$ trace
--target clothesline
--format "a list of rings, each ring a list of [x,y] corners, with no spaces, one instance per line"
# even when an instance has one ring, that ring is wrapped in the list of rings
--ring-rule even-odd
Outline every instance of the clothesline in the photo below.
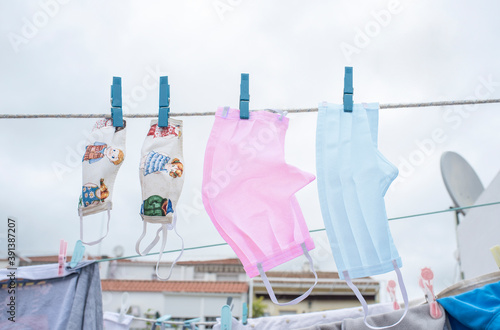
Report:
[[[132,317],[136,320],[154,323],[161,323],[173,325],[185,325],[185,322],[179,321],[172,321],[166,320],[162,321],[158,321],[154,319],[150,319],[137,317]],[[212,326],[218,323],[213,321],[211,322],[204,322],[201,321],[197,322],[193,322],[189,324],[193,324],[196,326],[202,325],[211,326]]]
[[[454,211],[454,212],[462,210],[496,205],[500,204],[500,201],[488,203],[469,206],[450,208],[443,210],[421,213],[391,218],[388,219],[389,221],[429,215],[437,214]],[[161,252],[153,252],[145,255],[136,255],[120,257],[100,259],[95,261],[98,262],[112,261],[116,260],[129,259],[145,256],[157,255]],[[200,246],[190,247],[184,248],[184,251],[191,250],[195,250],[208,248],[228,245],[228,243],[215,243],[217,244],[204,245]],[[325,231],[325,228],[320,228],[318,229],[309,230],[310,233]],[[180,252],[182,249],[177,249],[173,250],[165,251],[162,253],[169,253]]]
[[[447,106],[468,105],[479,104],[500,103],[500,99],[486,99],[482,100],[468,100],[446,101],[441,101],[417,103],[402,103],[380,104],[380,109],[395,109],[410,108],[433,107]],[[80,118],[100,118],[108,116],[110,114],[0,114],[0,119],[21,119],[44,118],[57,118],[61,119]],[[190,116],[211,116],[215,115],[215,112],[183,112],[177,113],[173,112],[169,112],[169,116],[187,117]],[[159,113],[139,114],[128,114],[124,113],[122,117],[131,118],[150,118],[157,117]],[[299,109],[284,109],[289,113],[298,113],[317,112],[318,108],[303,108]]]

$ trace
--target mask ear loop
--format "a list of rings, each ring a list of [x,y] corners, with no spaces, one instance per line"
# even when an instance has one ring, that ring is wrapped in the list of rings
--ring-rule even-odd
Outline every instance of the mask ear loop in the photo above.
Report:
[[[349,276],[347,271],[344,271],[343,275],[348,285],[352,290],[355,294],[359,301],[361,302],[364,313],[364,322],[367,327],[371,329],[385,329],[390,328],[399,324],[403,320],[406,315],[408,311],[409,305],[407,292],[404,283],[401,272],[395,260],[392,261],[396,273],[398,278],[398,280],[405,305],[404,313],[399,320],[395,323],[391,325],[387,326],[378,327],[368,324],[367,319],[368,313],[369,313],[367,304],[365,300],[357,287],[353,284],[351,279]]]
[[[81,240],[83,244],[90,245],[94,245],[101,242],[107,236],[109,232],[110,215],[110,211],[111,207],[109,203],[107,206],[107,213],[108,217],[107,222],[107,227],[105,235],[99,239],[95,241],[89,242],[85,242],[83,239],[83,212],[81,208],[79,209],[80,223],[80,242]]]
[[[173,215],[173,220],[172,224],[162,224],[163,234],[162,242],[160,250],[159,257],[158,261],[156,265],[156,274],[159,280],[167,280],[171,277],[173,269],[175,265],[179,260],[183,254],[184,250],[184,243],[183,239],[179,234],[176,228],[177,216],[175,211]],[[163,254],[163,252],[165,248],[167,237],[167,230],[171,230],[173,229],[176,234],[181,240],[181,250],[179,254],[173,262],[170,268],[169,275],[165,278],[161,277],[159,274],[159,264]]]
[[[160,249],[159,256],[156,266],[156,274],[158,279],[163,280],[167,280],[171,277],[173,269],[175,265],[179,260],[183,254],[184,248],[184,242],[182,238],[177,231],[176,227],[177,217],[176,212],[174,212],[172,224],[161,224],[161,227],[157,230],[156,235],[153,241],[141,252],[140,249],[140,244],[142,240],[146,234],[147,226],[147,222],[143,220],[143,232],[140,237],[136,243],[136,252],[141,255],[146,255],[158,242],[160,238],[160,232],[162,232],[162,241]],[[168,275],[165,279],[159,275],[159,265],[166,245],[168,230],[173,230],[181,240],[181,250],[179,254],[172,264]]]
[[[143,221],[143,231],[141,235],[136,243],[136,247],[135,248],[137,253],[142,256],[147,255],[152,248],[158,243],[160,236],[159,238],[159,234],[162,230],[162,227],[159,228],[153,241],[141,252],[140,249],[140,244],[142,240],[145,236],[147,231],[147,221]]]
[[[315,277],[315,281],[313,285],[304,293],[300,296],[296,298],[291,301],[284,303],[279,303],[275,295],[271,285],[264,271],[261,263],[258,263],[257,266],[261,277],[270,297],[272,302],[277,305],[282,306],[293,305],[298,303],[308,297],[316,285],[318,281],[318,277],[316,272],[314,269],[313,261],[307,250],[305,243],[302,243],[301,246],[305,255],[309,262],[311,271],[312,271]]]

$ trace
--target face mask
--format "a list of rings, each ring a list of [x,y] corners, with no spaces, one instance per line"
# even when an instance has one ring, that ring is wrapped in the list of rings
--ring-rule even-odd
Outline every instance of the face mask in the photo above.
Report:
[[[169,279],[175,264],[182,256],[184,245],[182,238],[176,231],[176,222],[177,218],[175,209],[182,190],[184,179],[184,165],[182,147],[182,121],[169,118],[167,127],[159,127],[156,120],[152,121],[141,151],[141,160],[139,168],[139,173],[142,191],[142,197],[141,216],[143,220],[143,231],[136,244],[136,252],[142,255],[147,254],[158,242],[162,233],[162,241],[158,261],[156,267],[156,273],[159,279]],[[171,266],[169,275],[165,278],[159,275],[159,265],[166,243],[168,230],[173,230],[182,242],[181,252]],[[160,224],[154,239],[144,251],[140,251],[140,244],[147,232],[147,223]]]
[[[315,284],[304,294],[288,303],[278,303],[265,272],[277,266],[304,254],[308,259],[314,273],[313,263],[308,253],[314,246],[297,200],[294,194],[314,179],[314,175],[302,171],[286,163],[284,157],[284,141],[289,119],[282,115],[263,111],[251,112],[249,120],[240,120],[239,110],[224,108],[217,111],[205,155],[202,195],[205,208],[215,226],[223,238],[232,248],[241,261],[248,276],[252,278],[260,274],[273,302],[280,305],[285,305],[298,303],[309,295],[317,281],[317,275]]]
[[[319,107],[317,127],[317,139],[316,143],[317,159],[318,190],[324,223],[340,278],[345,279],[362,304],[365,311],[365,322],[368,327],[378,329],[366,323],[367,308],[366,303],[360,292],[352,283],[351,279],[386,273],[395,270],[399,280],[405,302],[405,312],[399,323],[406,315],[408,299],[399,268],[402,264],[390,233],[385,207],[384,196],[391,182],[397,177],[398,171],[377,149],[378,117],[378,104],[355,104],[352,112],[344,112],[343,105],[323,104]]]
[[[123,127],[113,127],[112,119],[102,119],[97,121],[93,128],[91,135],[91,139],[85,149],[82,161],[82,169],[83,177],[82,192],[79,203],[80,227],[80,239],[84,244],[93,245],[102,241],[107,235],[109,231],[110,211],[112,207],[112,196],[113,188],[116,176],[125,156],[125,136],[126,138],[125,121]],[[107,210],[108,216],[106,234],[101,238],[95,241],[89,242],[84,242],[83,237],[83,217],[89,215],[99,213]]]

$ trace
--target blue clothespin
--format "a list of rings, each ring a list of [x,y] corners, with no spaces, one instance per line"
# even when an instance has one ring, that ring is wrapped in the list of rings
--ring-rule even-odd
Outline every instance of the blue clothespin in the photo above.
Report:
[[[240,119],[249,119],[249,101],[250,97],[249,92],[249,74],[245,73],[241,73],[240,95],[240,101],[239,105],[240,113]]]
[[[243,305],[242,310],[243,308],[242,315],[242,324],[245,325],[247,324],[248,311],[248,307],[246,302],[244,302]]]
[[[155,329],[157,325],[161,327],[161,329],[165,329],[166,327],[171,328],[171,325],[169,324],[164,323],[164,321],[166,321],[170,320],[172,316],[170,315],[165,315],[158,318],[156,319],[152,326],[152,330],[154,330]]]
[[[192,319],[186,320],[184,322],[184,327],[185,327],[192,330],[198,330],[198,327],[196,327],[195,323],[201,321],[201,318],[196,318]]]
[[[113,77],[113,83],[111,86],[111,114],[114,127],[124,127],[122,108],[122,94],[121,77]]]
[[[168,76],[161,76],[160,79],[159,103],[159,112],[158,127],[168,127],[168,120],[170,108],[170,87],[168,83]]]
[[[85,247],[82,242],[81,240],[77,240],[75,245],[70,263],[70,267],[73,268],[77,266],[77,265],[82,259],[84,255],[85,251]]]
[[[343,102],[344,108],[344,112],[352,112],[353,108],[353,68],[351,67],[345,67],[344,87]]]
[[[224,305],[221,310],[221,325],[220,329],[223,330],[231,330],[232,328],[232,321],[231,308],[228,306],[230,305]]]

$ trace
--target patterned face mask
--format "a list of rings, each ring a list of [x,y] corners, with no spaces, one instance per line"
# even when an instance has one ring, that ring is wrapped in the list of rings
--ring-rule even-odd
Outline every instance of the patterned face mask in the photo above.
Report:
[[[260,275],[273,302],[280,305],[296,304],[307,297],[318,281],[308,251],[314,248],[314,243],[310,235],[295,193],[315,179],[314,175],[302,171],[286,163],[284,152],[284,142],[289,120],[282,115],[264,111],[251,112],[249,120],[240,120],[239,109],[218,109],[207,147],[205,156],[202,195],[205,208],[215,226],[221,235],[232,248],[241,261],[247,274],[251,278]],[[287,303],[279,303],[264,272],[302,255],[306,256],[317,281],[304,294]]]
[[[344,112],[343,105],[325,104],[320,105],[318,115],[316,148],[317,158],[318,191],[324,223],[340,278],[345,280],[362,304],[365,311],[365,323],[369,328],[382,329],[386,327],[373,327],[366,323],[367,305],[359,290],[353,284],[351,279],[386,273],[395,270],[399,281],[405,303],[405,312],[397,324],[405,317],[408,307],[408,299],[400,270],[402,263],[395,246],[389,229],[384,200],[384,196],[391,182],[397,177],[398,169],[385,158],[377,149],[378,120],[378,104],[355,104],[352,112]]]
[[[125,156],[126,124],[124,120],[124,127],[113,127],[112,119],[101,119],[96,122],[93,128],[91,135],[91,140],[86,147],[82,160],[82,167],[83,181],[80,200],[78,209],[80,217],[80,239],[84,244],[93,245],[102,241],[107,235],[109,231],[110,211],[112,207],[112,196],[113,188],[116,176]],[[99,213],[107,210],[108,216],[106,234],[100,239],[90,242],[84,242],[83,237],[83,217],[89,215]]]
[[[162,232],[162,240],[159,257],[156,267],[156,273],[159,279],[169,279],[171,275],[173,267],[182,255],[184,246],[182,238],[176,231],[176,222],[177,218],[175,209],[182,190],[184,179],[184,168],[182,144],[182,121],[169,118],[169,125],[165,127],[159,127],[156,120],[151,121],[151,126],[142,147],[139,173],[142,190],[142,199],[141,214],[143,221],[143,232],[136,244],[136,252],[145,256],[158,242]],[[182,241],[182,248],[180,254],[172,264],[169,275],[165,278],[159,276],[159,265],[166,243],[168,230],[173,230]],[[153,241],[144,251],[140,251],[140,244],[146,233],[148,223],[161,224]]]

